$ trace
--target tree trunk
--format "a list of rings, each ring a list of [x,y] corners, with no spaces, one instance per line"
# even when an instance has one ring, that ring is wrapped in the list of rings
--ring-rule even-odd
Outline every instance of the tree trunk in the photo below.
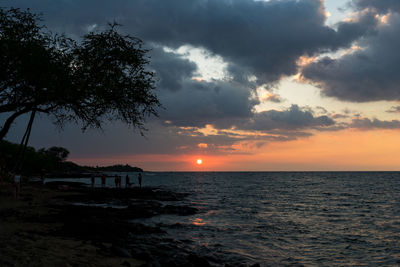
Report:
[[[25,133],[21,142],[20,148],[21,154],[20,152],[20,156],[18,155],[15,167],[14,166],[14,171],[20,172],[22,168],[24,160],[25,153],[29,140],[33,123],[35,117],[36,111],[37,110],[33,110],[31,114],[30,119],[27,126]]]
[[[11,115],[6,121],[0,131],[0,141],[4,139],[8,132],[12,124],[16,118],[25,113],[29,112],[29,110],[28,109],[25,109],[18,111]]]

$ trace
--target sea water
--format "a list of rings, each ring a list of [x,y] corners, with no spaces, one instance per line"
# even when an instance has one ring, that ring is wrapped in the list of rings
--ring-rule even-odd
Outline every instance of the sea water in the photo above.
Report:
[[[184,173],[180,172],[162,173],[158,172],[143,174],[143,185],[159,187],[173,191],[190,193],[183,203],[199,209],[198,214],[191,216],[181,216],[163,215],[147,219],[146,223],[158,225],[175,239],[184,241],[194,250],[201,254],[237,262],[259,263],[263,266],[281,265],[332,266],[370,265],[381,266],[400,266],[400,173],[396,172],[207,172]],[[137,186],[137,176],[133,175],[134,181]]]

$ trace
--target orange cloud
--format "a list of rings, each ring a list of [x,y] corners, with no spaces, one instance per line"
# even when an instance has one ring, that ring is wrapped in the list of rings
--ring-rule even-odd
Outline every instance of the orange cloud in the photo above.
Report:
[[[316,57],[300,56],[297,61],[297,65],[302,67],[314,62],[317,58]]]
[[[208,148],[208,145],[205,143],[199,143],[197,146],[200,148]]]
[[[279,95],[271,93],[265,93],[261,98],[260,96],[260,101],[268,101],[278,103],[282,102],[281,101],[281,99]]]

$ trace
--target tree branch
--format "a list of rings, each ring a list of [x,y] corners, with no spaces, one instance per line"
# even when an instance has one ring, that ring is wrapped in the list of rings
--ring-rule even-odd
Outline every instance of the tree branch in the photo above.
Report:
[[[10,128],[15,119],[21,115],[30,111],[30,109],[23,109],[21,110],[16,112],[9,117],[4,124],[0,131],[0,141],[3,140]]]

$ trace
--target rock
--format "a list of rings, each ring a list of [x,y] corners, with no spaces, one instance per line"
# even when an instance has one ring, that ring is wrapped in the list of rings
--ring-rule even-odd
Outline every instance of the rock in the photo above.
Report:
[[[0,261],[0,266],[9,267],[14,267],[16,266],[12,263],[5,261],[4,262],[1,258]]]
[[[160,259],[161,266],[166,267],[181,267],[179,266],[192,267],[188,264],[182,263],[178,263],[177,261],[170,258]]]
[[[146,251],[142,251],[136,254],[134,254],[136,258],[141,260],[145,260],[147,261],[152,259],[152,255]]]
[[[156,260],[155,260],[148,262],[144,265],[142,266],[145,267],[161,267],[160,263]]]
[[[86,184],[81,182],[77,182],[59,181],[50,181],[45,183],[46,187],[55,188],[62,187],[66,187],[67,189],[72,188],[85,188],[86,186]]]
[[[250,266],[251,267],[260,267],[260,264],[258,263],[256,263]]]
[[[145,264],[144,264],[139,267],[160,267],[165,265],[161,265],[156,259],[152,258],[148,260],[147,260]]]
[[[190,254],[187,259],[194,267],[207,267],[211,266],[208,261],[204,258],[194,254]]]
[[[131,253],[127,250],[123,248],[113,245],[112,245],[110,249],[112,253],[120,257],[128,257],[128,258],[132,257]]]
[[[129,267],[131,267],[131,264],[129,262],[125,261],[121,264],[121,265]]]

